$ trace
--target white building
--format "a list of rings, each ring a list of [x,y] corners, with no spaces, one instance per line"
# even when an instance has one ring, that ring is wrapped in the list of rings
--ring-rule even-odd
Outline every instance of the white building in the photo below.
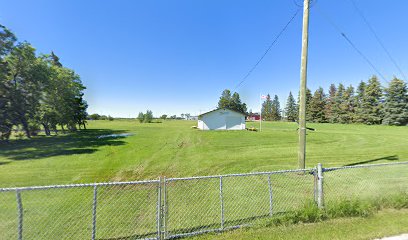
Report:
[[[198,116],[198,128],[202,130],[245,130],[245,114],[229,109],[221,108],[215,110],[204,113]]]

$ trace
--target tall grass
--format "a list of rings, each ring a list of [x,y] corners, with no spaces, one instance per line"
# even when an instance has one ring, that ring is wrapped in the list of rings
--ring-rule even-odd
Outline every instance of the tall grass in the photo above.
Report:
[[[313,202],[308,202],[300,209],[292,212],[284,213],[268,219],[259,221],[254,227],[266,227],[304,223],[314,223],[336,218],[351,217],[369,217],[383,209],[401,209],[408,208],[408,192],[404,192],[386,197],[385,197],[368,200],[350,199],[339,200],[338,202],[333,202],[328,206],[324,208],[320,208]]]

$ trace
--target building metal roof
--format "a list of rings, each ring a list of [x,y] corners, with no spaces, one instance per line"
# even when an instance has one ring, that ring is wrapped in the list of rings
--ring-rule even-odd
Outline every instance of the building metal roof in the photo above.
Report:
[[[212,110],[201,114],[197,116],[200,117],[201,117],[207,114],[220,110],[227,110],[235,112],[245,116],[245,114],[241,112],[231,109],[227,108],[219,108]]]

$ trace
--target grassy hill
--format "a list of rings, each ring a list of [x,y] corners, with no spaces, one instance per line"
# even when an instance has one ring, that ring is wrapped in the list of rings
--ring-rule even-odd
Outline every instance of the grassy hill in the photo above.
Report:
[[[114,121],[90,121],[87,129],[76,133],[50,137],[40,136],[30,140],[13,140],[9,143],[0,143],[0,187],[104,181],[156,179],[159,175],[173,177],[276,170],[297,168],[297,123],[273,122],[264,122],[262,132],[238,131],[202,131],[190,128],[197,123],[193,121],[166,121],[162,123],[141,124],[133,120],[116,120]],[[308,132],[307,158],[307,167],[314,167],[319,161],[326,166],[339,166],[363,163],[375,163],[408,160],[408,127],[351,125],[326,124],[308,124],[317,130]],[[130,137],[116,138],[98,138],[98,136],[116,133],[132,133]],[[258,126],[258,123],[248,123],[247,126]]]

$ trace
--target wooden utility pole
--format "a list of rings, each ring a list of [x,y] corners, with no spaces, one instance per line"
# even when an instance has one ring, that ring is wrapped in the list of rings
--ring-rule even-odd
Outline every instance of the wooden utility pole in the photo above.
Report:
[[[303,22],[302,41],[301,66],[300,92],[299,105],[299,140],[298,161],[298,165],[299,169],[305,169],[306,153],[306,99],[307,77],[307,66],[308,44],[308,39],[309,17],[309,0],[304,0]]]

